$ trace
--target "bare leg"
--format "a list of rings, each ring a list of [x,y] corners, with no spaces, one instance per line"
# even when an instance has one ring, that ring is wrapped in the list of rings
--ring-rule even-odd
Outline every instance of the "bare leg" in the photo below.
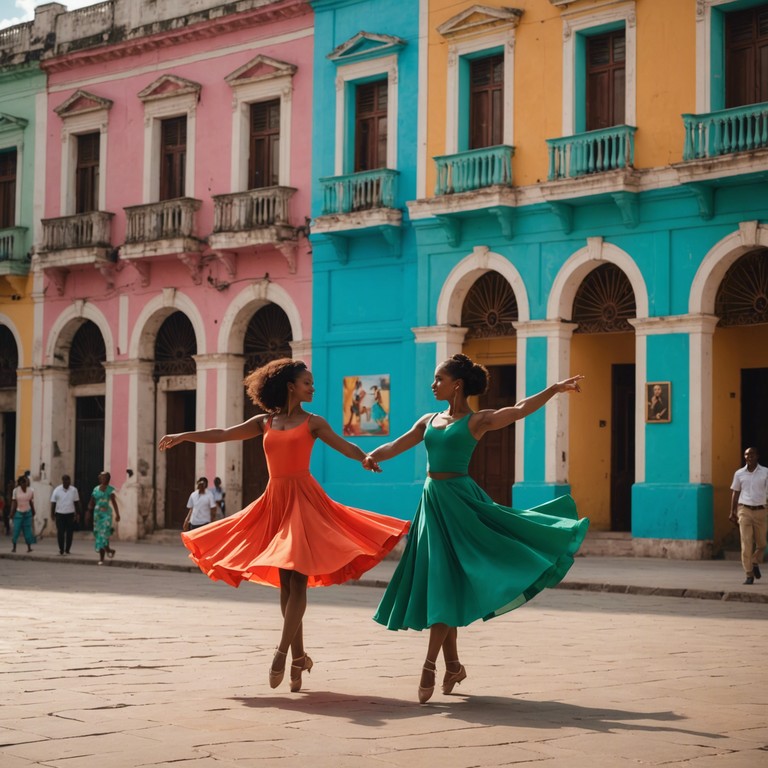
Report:
[[[461,666],[458,653],[457,644],[457,628],[451,627],[448,632],[442,646],[443,656],[446,665],[446,669],[451,672],[458,672]]]
[[[99,549],[99,562],[103,562],[106,551],[104,548],[100,548],[102,549]]]
[[[420,686],[425,688],[435,685],[435,675],[436,661],[441,648],[442,648],[448,634],[454,629],[445,624],[440,624],[431,625],[425,666],[421,675]]]
[[[281,612],[284,620],[291,592],[291,571],[281,569],[280,574],[281,585],[280,594],[280,598]],[[291,652],[294,659],[304,654],[303,637],[303,622],[300,623],[291,643]],[[282,669],[286,658],[282,657],[276,668]]]
[[[308,577],[295,571],[281,571],[281,584],[285,583],[283,573],[287,573],[288,594],[283,608],[281,593],[281,606],[284,618],[283,629],[278,649],[285,654],[291,647],[294,657],[303,655],[303,638],[301,633],[303,616],[306,610],[307,600],[306,594]]]

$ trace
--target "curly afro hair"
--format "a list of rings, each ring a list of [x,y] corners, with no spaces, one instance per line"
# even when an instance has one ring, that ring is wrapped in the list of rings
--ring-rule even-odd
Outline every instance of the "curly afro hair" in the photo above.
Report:
[[[288,383],[296,381],[297,377],[309,369],[303,361],[286,358],[280,358],[272,361],[248,374],[244,380],[245,390],[253,402],[268,412],[274,412],[284,407],[288,399]]]
[[[455,380],[461,379],[464,384],[464,392],[467,396],[484,394],[488,388],[490,378],[488,370],[483,365],[475,363],[467,356],[459,353],[444,361],[440,366]]]

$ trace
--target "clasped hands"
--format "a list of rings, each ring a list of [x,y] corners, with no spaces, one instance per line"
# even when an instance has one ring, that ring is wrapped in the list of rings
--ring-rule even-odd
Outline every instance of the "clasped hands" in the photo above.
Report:
[[[379,465],[376,461],[372,459],[370,455],[367,455],[361,462],[364,469],[377,473],[383,472]]]

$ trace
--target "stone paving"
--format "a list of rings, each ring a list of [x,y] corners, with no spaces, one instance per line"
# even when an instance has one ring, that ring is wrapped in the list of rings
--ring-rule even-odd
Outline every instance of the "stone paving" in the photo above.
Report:
[[[247,584],[236,590],[197,574],[157,569],[108,567],[5,557],[0,560],[3,631],[0,643],[0,767],[51,766],[57,768],[137,768],[141,766],[328,768],[439,766],[446,768],[522,765],[579,768],[620,768],[624,766],[747,767],[765,766],[768,753],[768,691],[764,648],[768,604],[552,589],[514,613],[460,631],[461,656],[470,676],[448,697],[438,691],[426,706],[416,704],[416,688],[426,643],[425,633],[388,632],[371,621],[381,588],[348,586],[312,590],[304,631],[315,666],[300,694],[267,687],[267,671],[281,625],[275,590]]]

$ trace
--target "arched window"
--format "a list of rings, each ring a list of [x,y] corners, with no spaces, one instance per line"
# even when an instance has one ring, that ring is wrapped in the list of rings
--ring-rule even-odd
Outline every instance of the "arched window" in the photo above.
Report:
[[[634,294],[628,278],[620,268],[610,262],[596,268],[588,274],[581,284],[574,299],[572,321],[579,326],[574,333],[607,333],[630,332],[634,330],[627,320],[636,317],[636,306]]]
[[[155,344],[155,359],[154,372],[156,376],[171,376],[192,375],[196,374],[196,365],[193,357],[197,352],[196,336],[191,322],[183,312],[177,311],[167,317],[158,331]]]
[[[283,309],[276,304],[271,303],[266,305],[254,313],[247,327],[244,341],[245,369],[246,373],[267,363],[272,360],[292,356],[290,343],[292,339],[292,332],[289,319]]]
[[[742,255],[727,271],[719,287],[715,302],[715,313],[719,318],[719,326],[738,326],[768,323],[768,249],[760,248]]]
[[[106,374],[104,366],[106,359],[106,349],[101,331],[94,322],[87,320],[78,328],[73,338],[69,355],[69,381],[71,386],[86,384],[100,384],[106,382]]]
[[[15,389],[17,383],[18,351],[15,338],[9,328],[5,326],[0,326],[0,389]]]
[[[480,338],[487,338],[516,335],[513,324],[518,318],[518,309],[515,295],[512,288],[502,275],[494,271],[489,271],[484,274],[472,285],[463,303],[461,321],[462,327],[469,328],[465,339]]]

